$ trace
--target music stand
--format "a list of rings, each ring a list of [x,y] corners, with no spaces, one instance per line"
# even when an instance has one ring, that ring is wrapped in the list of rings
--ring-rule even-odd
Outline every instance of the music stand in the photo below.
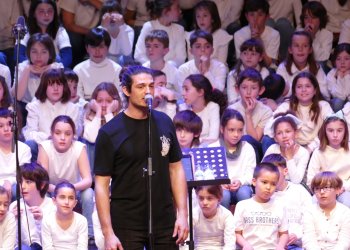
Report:
[[[189,245],[189,250],[193,250],[194,248],[193,232],[192,195],[192,189],[198,186],[200,186],[230,184],[230,180],[227,173],[226,154],[224,147],[213,147],[211,148],[199,148],[187,149],[183,151],[182,164],[185,172],[187,183],[188,188],[189,206],[189,231],[190,239],[185,243]]]

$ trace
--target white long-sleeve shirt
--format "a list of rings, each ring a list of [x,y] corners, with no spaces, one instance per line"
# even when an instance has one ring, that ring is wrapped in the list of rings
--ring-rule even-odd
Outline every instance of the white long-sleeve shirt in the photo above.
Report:
[[[350,43],[350,18],[348,19],[343,22],[339,38],[339,44],[342,43]]]
[[[201,119],[203,124],[202,131],[200,135],[200,141],[203,142],[203,140],[212,142],[217,140],[219,138],[220,118],[220,108],[218,104],[213,102],[209,102],[203,110],[197,113],[196,113]]]
[[[88,250],[88,234],[87,221],[85,217],[79,213],[73,212],[74,214],[72,224],[66,229],[62,229],[58,224],[54,213],[44,218],[42,224],[42,231],[43,249],[48,250]]]
[[[327,75],[327,86],[330,93],[333,98],[338,98],[345,101],[346,100],[350,100],[350,88],[349,84],[350,80],[350,74],[347,74],[343,77],[335,77],[336,72],[337,72],[336,68],[333,68]]]
[[[303,247],[307,250],[348,250],[350,247],[350,209],[344,205],[336,201],[336,206],[330,213],[329,217],[326,216],[324,211],[320,208],[318,204],[313,204],[310,208],[305,211],[303,219]]]
[[[343,186],[346,191],[350,191],[350,152],[343,149],[345,148],[335,149],[327,145],[323,152],[318,149],[315,150],[312,155],[308,167],[307,180],[307,184],[310,186],[312,180],[315,175],[320,172],[327,171],[333,171],[341,178],[343,182]]]
[[[16,227],[17,225],[15,217],[11,212],[7,212],[7,213],[4,219],[0,223],[0,250],[11,250],[15,249],[16,237]]]
[[[94,90],[100,83],[105,82],[109,82],[114,83],[118,90],[120,97],[123,98],[120,83],[119,77],[121,66],[106,57],[101,63],[95,63],[89,59],[82,62],[75,66],[73,70],[76,72],[79,78],[77,89],[77,94],[81,97],[89,101]]]
[[[98,133],[99,130],[101,126],[101,117],[94,116],[91,121],[89,118],[88,120],[85,116],[84,121],[84,125],[83,138],[92,143],[95,143]],[[104,116],[104,117],[106,120],[107,123],[109,121],[114,117],[112,113],[109,113]]]
[[[51,131],[51,125],[53,121],[57,116],[62,115],[66,115],[70,117],[74,121],[76,128],[79,120],[79,107],[75,104],[71,102],[64,103],[60,102],[53,104],[49,101],[42,102],[36,99],[27,104],[26,108],[28,112],[27,123],[22,132],[26,140],[33,140],[38,143],[49,138]]]

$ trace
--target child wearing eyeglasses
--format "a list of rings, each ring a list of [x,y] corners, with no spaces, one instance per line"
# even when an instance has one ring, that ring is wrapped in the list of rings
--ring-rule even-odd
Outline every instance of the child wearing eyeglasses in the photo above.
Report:
[[[303,218],[303,230],[304,230],[302,239],[304,250],[329,249],[349,249],[350,245],[350,209],[337,201],[337,197],[341,192],[343,183],[336,173],[329,171],[324,171],[315,175],[311,183],[311,188],[317,199],[317,203],[305,211]]]

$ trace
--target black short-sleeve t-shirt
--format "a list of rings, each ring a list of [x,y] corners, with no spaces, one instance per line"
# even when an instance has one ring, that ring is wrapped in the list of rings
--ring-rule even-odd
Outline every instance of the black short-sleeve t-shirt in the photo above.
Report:
[[[123,229],[146,230],[148,225],[147,185],[146,184],[147,175],[143,169],[147,168],[148,156],[148,130],[149,118],[141,120],[131,118],[123,112],[115,117],[101,128],[96,141],[95,154],[94,173],[97,175],[112,177],[111,190],[111,216],[113,228]],[[159,229],[173,227],[175,219],[175,212],[169,172],[169,163],[180,161],[182,156],[181,150],[177,140],[175,129],[172,122],[168,116],[162,113],[153,110],[151,115],[152,119],[152,165],[154,173],[152,179],[153,225],[155,229]]]

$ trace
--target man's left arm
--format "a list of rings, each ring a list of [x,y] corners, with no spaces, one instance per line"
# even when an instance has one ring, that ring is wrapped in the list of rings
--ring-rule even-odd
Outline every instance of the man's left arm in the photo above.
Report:
[[[174,228],[173,237],[178,236],[176,243],[179,244],[184,242],[187,238],[189,230],[188,223],[187,200],[187,186],[185,174],[182,165],[181,161],[177,161],[179,162],[170,163],[169,166],[171,186],[177,212],[177,217]]]

